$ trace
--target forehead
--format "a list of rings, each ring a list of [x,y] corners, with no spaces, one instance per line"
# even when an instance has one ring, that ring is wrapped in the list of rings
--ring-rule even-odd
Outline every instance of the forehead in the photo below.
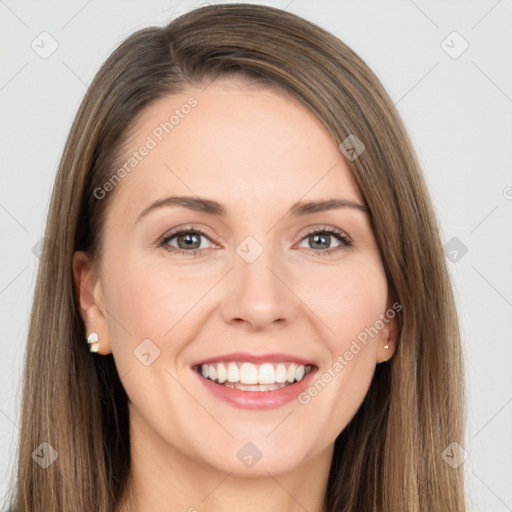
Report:
[[[198,87],[157,100],[141,114],[131,131],[129,141],[122,154],[118,167],[124,166],[128,171],[116,191],[121,203],[139,207],[156,198],[177,193],[206,197],[232,203],[233,208],[268,204],[292,203],[302,199],[317,199],[342,195],[346,199],[363,202],[350,169],[335,142],[317,117],[299,102],[278,91],[259,85],[247,85],[236,81],[224,80],[215,82],[202,89]]]

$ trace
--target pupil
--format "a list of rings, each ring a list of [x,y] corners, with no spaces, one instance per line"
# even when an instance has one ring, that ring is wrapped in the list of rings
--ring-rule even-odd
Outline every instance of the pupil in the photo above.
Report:
[[[178,237],[178,243],[180,246],[180,240],[185,240],[185,248],[190,248],[194,243],[197,244],[199,239],[198,235],[196,234],[192,234],[188,234],[182,235]],[[200,243],[200,241],[198,245],[199,247]],[[199,248],[197,247],[192,247],[195,248]],[[196,240],[191,240],[194,239]]]
[[[325,243],[320,242],[320,245],[322,245],[322,248],[328,248],[329,246],[329,241],[328,243],[329,235],[314,234],[316,235],[312,235],[313,243],[314,244],[318,244],[316,243],[320,240],[323,240],[324,242]]]

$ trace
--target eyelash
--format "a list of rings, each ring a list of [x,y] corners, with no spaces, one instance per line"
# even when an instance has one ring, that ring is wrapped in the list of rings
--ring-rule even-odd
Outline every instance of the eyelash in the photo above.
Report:
[[[307,232],[302,236],[301,241],[309,236],[316,234],[328,234],[338,239],[342,243],[338,246],[331,249],[322,250],[308,249],[311,251],[320,256],[331,256],[333,253],[346,248],[352,247],[353,243],[342,231],[330,227],[313,229]],[[166,235],[158,241],[158,247],[162,247],[166,250],[173,253],[183,254],[194,257],[199,255],[206,249],[201,249],[185,250],[167,245],[169,241],[182,234],[189,234],[191,233],[203,236],[209,239],[210,237],[202,230],[195,228],[184,228]]]

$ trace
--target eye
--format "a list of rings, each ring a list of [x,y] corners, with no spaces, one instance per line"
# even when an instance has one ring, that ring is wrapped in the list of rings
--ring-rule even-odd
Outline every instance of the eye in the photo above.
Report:
[[[203,238],[211,241],[207,234],[198,228],[182,228],[164,236],[159,242],[157,246],[165,248],[169,252],[193,256],[197,256],[209,247],[203,244],[201,239]],[[309,243],[311,248],[307,249],[317,255],[327,256],[344,249],[352,246],[352,242],[348,236],[340,230],[330,227],[313,229],[307,232],[303,235],[301,243]],[[335,247],[331,247],[332,240],[339,241]]]
[[[325,228],[320,228],[309,231],[304,235],[302,240],[310,245],[312,251],[317,254],[323,256],[327,256],[344,249],[352,246],[352,242],[346,234],[341,231],[330,227]],[[330,247],[331,243],[333,239],[337,240],[339,244],[334,247]]]
[[[196,228],[184,228],[168,234],[161,239],[158,245],[171,252],[179,253],[194,256],[198,255],[206,248],[202,242],[201,238],[205,238],[209,240],[208,236],[201,230]]]

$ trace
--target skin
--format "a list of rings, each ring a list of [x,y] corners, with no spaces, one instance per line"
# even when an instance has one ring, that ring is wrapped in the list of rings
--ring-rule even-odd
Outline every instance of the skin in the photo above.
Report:
[[[367,393],[376,365],[392,356],[396,343],[396,321],[389,321],[306,406],[295,400],[279,408],[266,411],[244,411],[220,401],[209,393],[191,367],[192,362],[231,352],[286,353],[314,361],[321,376],[365,328],[373,325],[390,306],[386,279],[368,214],[351,207],[293,217],[286,213],[295,201],[343,198],[365,205],[345,159],[319,120],[298,102],[270,89],[231,80],[218,80],[203,90],[195,87],[152,104],[134,126],[126,159],[142,145],[155,128],[193,95],[199,104],[117,185],[106,218],[103,260],[93,262],[81,250],[74,255],[74,271],[86,332],[97,331],[100,341],[99,355],[113,353],[118,371],[129,397],[132,461],[129,491],[117,510],[171,510],[321,511],[335,439],[353,417]],[[138,215],[154,201],[173,195],[198,196],[218,201],[229,210],[225,218],[176,206],[158,208],[137,221]],[[170,252],[156,242],[174,228],[191,226],[207,232],[200,238],[203,251],[197,257]],[[337,250],[328,255],[306,235],[307,228],[339,228],[354,244],[347,248],[334,235],[325,243]],[[147,338],[159,348],[161,354],[148,367],[133,355],[135,348]],[[235,250],[248,235],[256,239],[264,252],[249,264]],[[236,453],[249,441],[261,451],[262,458],[250,469],[239,460]],[[177,237],[167,243],[180,248]]]

